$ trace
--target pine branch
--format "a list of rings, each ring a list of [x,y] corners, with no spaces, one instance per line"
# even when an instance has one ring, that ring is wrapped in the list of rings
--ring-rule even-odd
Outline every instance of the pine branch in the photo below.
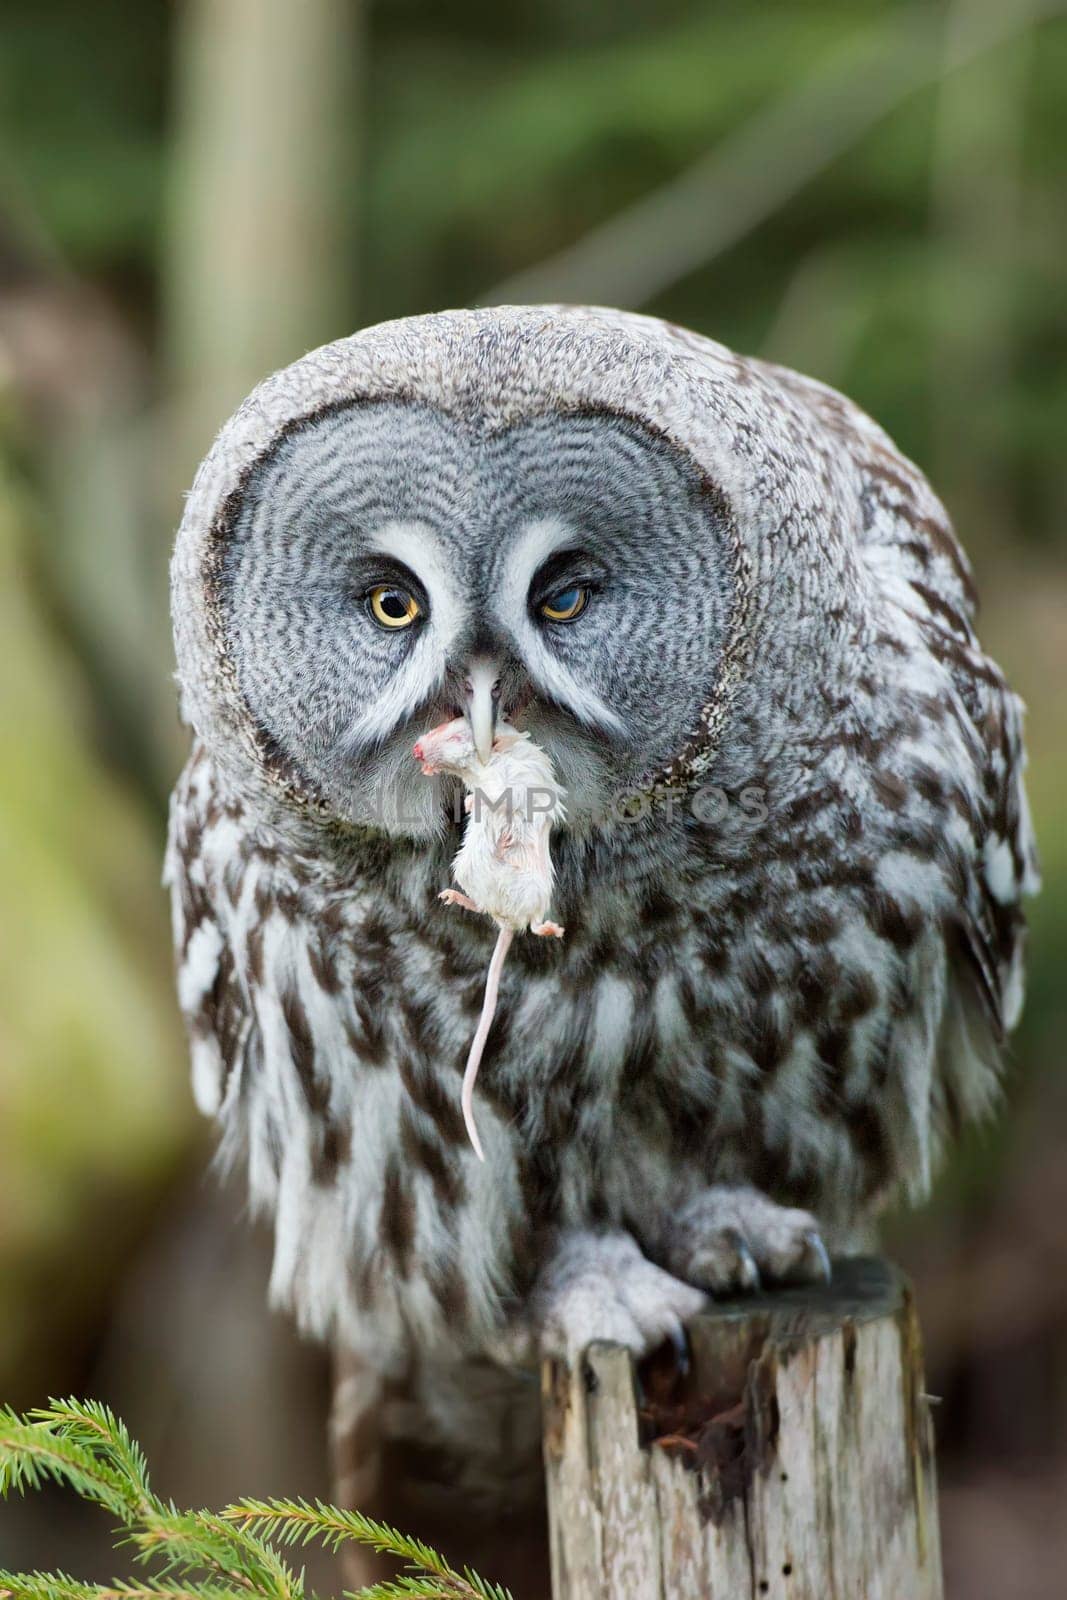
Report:
[[[242,1530],[228,1527],[207,1511],[180,1511],[172,1506],[145,1513],[141,1526],[131,1530],[124,1541],[135,1549],[139,1560],[159,1562],[164,1573],[186,1575],[203,1570],[246,1593],[251,1592],[275,1600],[301,1600],[302,1590],[294,1575],[267,1544],[247,1536]]]
[[[0,1600],[95,1600],[99,1592],[94,1585],[82,1583],[60,1572],[51,1573],[39,1572],[17,1574],[0,1570]]]
[[[429,1575],[407,1577],[375,1584],[350,1593],[346,1591],[346,1600],[467,1600],[477,1592],[466,1585],[457,1588],[452,1580]]]
[[[215,1585],[188,1585],[164,1581],[156,1583],[138,1583],[116,1582],[110,1585],[82,1583],[63,1573],[38,1572],[18,1574],[0,1571],[0,1600],[242,1600],[241,1592]]]
[[[150,1487],[146,1458],[140,1447],[130,1436],[124,1424],[101,1402],[71,1398],[62,1401],[50,1400],[47,1407],[34,1409],[30,1416],[95,1451],[103,1452],[116,1470],[138,1489],[145,1503],[156,1501]]]
[[[439,1553],[421,1541],[362,1514],[303,1499],[243,1500],[219,1512],[182,1510],[153,1493],[143,1452],[119,1420],[98,1401],[55,1400],[24,1417],[0,1408],[0,1495],[37,1488],[50,1479],[67,1485],[84,1498],[109,1510],[121,1524],[119,1542],[133,1548],[137,1562],[156,1562],[160,1576],[143,1582],[118,1582],[108,1586],[82,1583],[62,1573],[0,1573],[0,1600],[245,1600],[251,1595],[268,1600],[307,1600],[304,1585],[273,1546],[305,1546],[317,1539],[332,1552],[353,1541],[407,1563],[407,1573],[358,1591],[347,1600],[513,1600],[508,1590],[484,1580],[467,1568],[458,1573]]]
[[[0,1495],[39,1488],[46,1479],[70,1485],[82,1497],[103,1506],[128,1524],[137,1507],[138,1497],[136,1490],[125,1478],[78,1441],[54,1430],[43,1420],[31,1421],[21,1418],[9,1408],[0,1409]]]
[[[326,1547],[335,1551],[345,1542],[356,1542],[408,1561],[440,1576],[455,1576],[452,1570],[435,1551],[420,1541],[356,1511],[342,1510],[319,1501],[275,1499],[261,1500],[246,1498],[222,1511],[221,1517],[228,1522],[254,1529],[261,1535],[289,1545],[306,1545],[316,1538],[321,1538]]]
[[[101,1505],[117,1517],[127,1531],[123,1542],[134,1547],[141,1559],[158,1559],[164,1572],[188,1576],[202,1571],[224,1581],[228,1592],[250,1592],[277,1600],[301,1600],[302,1588],[292,1572],[271,1547],[207,1512],[182,1512],[160,1500],[150,1489],[145,1458],[122,1424],[101,1404],[71,1399],[34,1410],[25,1420],[9,1409],[0,1412],[0,1493],[38,1488],[46,1477],[68,1485],[84,1498]]]
[[[511,1592],[501,1586],[490,1583],[465,1568],[465,1577],[444,1578],[432,1575],[402,1576],[396,1579],[383,1581],[356,1591],[345,1591],[345,1600],[475,1600],[512,1600]]]
[[[512,1600],[508,1590],[488,1583],[467,1568],[460,1574],[427,1544],[361,1513],[337,1508],[319,1501],[247,1498],[225,1509],[220,1516],[285,1545],[306,1545],[316,1538],[335,1553],[344,1543],[355,1542],[406,1562],[420,1574],[403,1577],[359,1591],[359,1600],[390,1600],[403,1596],[425,1596],[435,1600]]]

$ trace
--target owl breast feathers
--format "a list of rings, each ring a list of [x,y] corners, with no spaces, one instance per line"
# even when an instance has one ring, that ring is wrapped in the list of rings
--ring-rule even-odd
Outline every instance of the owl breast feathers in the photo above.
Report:
[[[466,1356],[579,1338],[574,1283],[611,1280],[603,1314],[637,1349],[692,1310],[692,1295],[819,1263],[812,1227],[844,1248],[894,1196],[922,1197],[945,1140],[996,1098],[1000,1046],[1021,1008],[1022,897],[1037,881],[1022,779],[1020,705],[975,638],[972,574],[941,507],[922,475],[858,409],[832,390],[656,320],[604,310],[540,307],[448,313],[382,325],[317,351],[261,384],[224,429],[196,477],[173,557],[173,609],[183,707],[195,744],[172,804],[167,870],[196,1097],[247,1163],[252,1199],[276,1221],[273,1294],[304,1322],[388,1368],[417,1350]],[[419,734],[462,711],[478,729],[505,715],[547,751],[569,800],[556,832],[554,908],[567,940],[515,938],[477,1091],[485,1166],[469,1150],[459,1106],[462,1073],[495,932],[490,923],[437,904],[463,831],[454,789],[424,780],[410,754]]]

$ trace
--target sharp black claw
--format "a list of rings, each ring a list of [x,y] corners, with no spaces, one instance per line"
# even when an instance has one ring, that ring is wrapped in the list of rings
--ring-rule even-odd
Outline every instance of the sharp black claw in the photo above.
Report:
[[[761,1273],[757,1262],[747,1242],[739,1236],[736,1242],[736,1249],[741,1265],[741,1274],[744,1287],[754,1292],[760,1290],[762,1286]]]
[[[814,1230],[809,1230],[805,1235],[809,1254],[814,1256],[825,1282],[830,1285],[833,1276],[831,1260],[820,1234]]]
[[[689,1372],[691,1363],[689,1342],[688,1335],[683,1325],[677,1323],[669,1332],[668,1337],[674,1351],[676,1367],[680,1376],[685,1377]]]
[[[738,1263],[738,1276],[737,1289],[743,1292],[756,1292],[763,1286],[759,1266],[745,1237],[736,1227],[723,1230],[723,1237],[735,1253]]]

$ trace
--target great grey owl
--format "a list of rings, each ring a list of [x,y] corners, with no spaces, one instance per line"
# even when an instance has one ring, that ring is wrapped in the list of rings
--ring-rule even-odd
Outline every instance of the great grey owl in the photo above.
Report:
[[[197,1102],[221,1120],[225,1148],[246,1158],[253,1205],[274,1217],[273,1299],[349,1355],[339,1420],[354,1432],[352,1495],[370,1501],[382,1436],[414,1440],[473,1495],[516,1503],[537,1472],[537,1395],[522,1366],[603,1336],[646,1351],[716,1292],[823,1270],[825,1250],[853,1247],[894,1196],[922,1197],[945,1141],[996,1097],[999,1047],[1021,1008],[1021,897],[1036,881],[1022,776],[1020,705],[975,639],[972,572],[924,477],[859,409],[827,387],[659,321],[609,310],[535,306],[448,313],[384,324],[318,350],[262,383],[224,428],[196,477],[173,557],[173,610],[183,710],[195,743],[173,799],[167,870]],[[477,1091],[484,1166],[466,1143],[459,1088],[495,930],[437,903],[462,831],[451,795],[422,778],[410,752],[419,733],[465,709],[480,729],[505,715],[546,749],[567,792],[568,823],[554,835],[560,941],[516,939]]]

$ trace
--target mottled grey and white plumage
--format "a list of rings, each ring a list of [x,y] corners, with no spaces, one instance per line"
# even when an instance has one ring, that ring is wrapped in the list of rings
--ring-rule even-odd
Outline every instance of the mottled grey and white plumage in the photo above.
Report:
[[[1036,881],[1023,786],[1019,703],[976,640],[972,574],[930,486],[869,419],[834,391],[659,321],[605,310],[541,307],[449,313],[383,325],[313,353],[260,386],[224,429],[197,476],[176,545],[172,599],[184,709],[196,743],[174,798],[167,869],[197,1098],[247,1159],[252,1200],[275,1218],[274,1299],[357,1357],[370,1377],[347,1402],[350,1421],[382,1382],[404,1379],[414,1400],[395,1425],[450,1446],[510,1494],[536,1453],[536,1419],[505,1365],[601,1335],[648,1347],[715,1290],[820,1268],[814,1219],[837,1248],[858,1240],[894,1195],[923,1196],[945,1140],[995,1098],[1000,1047],[1021,1006],[1021,897]],[[478,1121],[488,1161],[473,1157],[460,1116],[460,1080],[495,932],[437,903],[460,834],[410,754],[414,738],[461,707],[474,669],[495,679],[501,706],[547,750],[568,793],[568,823],[555,834],[556,913],[567,940],[516,940],[479,1083]],[[421,606],[416,624],[395,631],[375,623],[364,597],[377,584],[396,583]],[[541,598],[580,585],[591,599],[571,623],[544,619]],[[511,1409],[524,1419],[507,1447],[484,1421]],[[603,814],[622,789],[640,794],[635,822]]]

